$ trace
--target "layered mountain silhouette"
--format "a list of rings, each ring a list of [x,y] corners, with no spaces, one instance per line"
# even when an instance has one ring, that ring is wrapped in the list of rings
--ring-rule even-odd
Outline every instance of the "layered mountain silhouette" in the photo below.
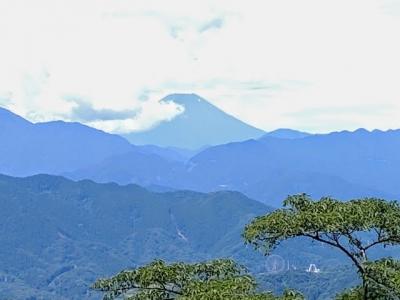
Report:
[[[162,148],[157,146],[134,146],[120,136],[108,133],[77,123],[72,123],[60,121],[41,123],[32,123],[5,109],[0,108],[0,173],[15,176],[26,176],[44,173],[49,174],[62,174],[90,167],[99,166],[105,160],[111,157],[125,154],[139,163],[131,172],[135,170],[140,178],[141,166],[151,167],[157,164],[159,169],[168,165],[173,161],[186,161],[194,152],[177,149]]]
[[[361,129],[354,132],[347,131],[315,135],[286,129],[264,134],[259,138],[213,146],[199,152],[180,150],[172,147],[166,148],[152,145],[144,146],[134,146],[122,137],[110,134],[76,123],[54,122],[33,124],[2,108],[0,112],[0,139],[2,146],[0,150],[0,173],[16,176],[25,176],[43,173],[67,176],[73,180],[91,179],[101,183],[114,182],[121,184],[139,184],[156,191],[168,191],[184,189],[206,192],[225,190],[239,191],[252,198],[273,206],[280,206],[282,200],[289,194],[304,192],[316,197],[328,195],[344,199],[363,196],[379,196],[387,198],[397,198],[399,194],[398,181],[400,162],[397,151],[400,145],[400,130],[381,131],[377,130],[371,132]],[[163,101],[195,101],[200,107],[209,107],[208,103],[194,95],[167,96]]]
[[[250,196],[273,205],[277,204],[280,199],[290,193],[303,191],[316,196],[330,195],[346,199],[358,196],[372,195],[390,198],[397,198],[399,194],[398,179],[400,164],[400,160],[396,150],[400,145],[400,131],[375,131],[371,132],[361,129],[354,132],[339,132],[323,135],[315,135],[299,139],[285,139],[265,137],[257,141],[253,140],[240,143],[233,143],[210,148],[200,153],[189,161],[190,167],[187,171],[193,184],[197,185],[199,181],[203,183],[202,189],[209,190],[224,188],[230,190],[239,190]]]
[[[147,185],[153,183],[159,186],[166,186],[178,189],[188,189],[206,192],[222,190],[233,190],[242,192],[248,196],[273,206],[280,206],[283,198],[290,194],[305,192],[315,197],[332,196],[342,199],[347,199],[366,196],[375,196],[393,199],[398,197],[400,191],[398,187],[398,172],[400,164],[396,149],[400,146],[400,131],[374,131],[358,130],[354,132],[340,132],[323,135],[313,135],[300,138],[280,138],[265,136],[258,140],[249,140],[244,142],[232,143],[211,147],[199,153],[186,162],[174,162],[173,168],[167,167],[168,171],[165,176],[147,171]],[[71,178],[76,179],[90,178],[100,182],[115,182],[126,184],[131,182],[135,163],[127,157],[123,158],[119,157],[110,158],[101,166],[102,172],[96,167],[71,173]]]
[[[163,189],[168,188],[174,190],[176,185],[176,181],[175,176],[179,176],[185,172],[185,162],[179,160],[169,159],[155,154],[135,150],[125,153],[109,157],[96,164],[79,169],[72,172],[68,172],[60,174],[74,180],[89,179],[93,180],[99,183],[115,182],[121,184],[126,184],[135,183],[146,187],[161,188]]]
[[[213,105],[203,98],[195,94],[172,94],[162,99],[161,102],[173,102],[183,107],[183,112],[170,121],[166,121],[162,122],[152,129],[142,132],[132,133],[124,135],[131,143],[140,145],[149,144],[163,146],[169,146],[181,148],[196,149],[206,146],[215,145],[261,137],[265,132],[247,124],[226,113]]]

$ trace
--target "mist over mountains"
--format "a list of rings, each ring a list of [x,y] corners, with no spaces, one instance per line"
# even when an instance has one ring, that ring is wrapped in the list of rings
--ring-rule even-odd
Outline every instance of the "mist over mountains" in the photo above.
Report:
[[[187,189],[204,192],[223,190],[239,191],[254,199],[276,207],[288,194],[306,192],[316,197],[329,195],[345,199],[366,195],[396,198],[399,192],[397,179],[400,162],[396,149],[400,146],[400,131],[369,131],[362,129],[352,132],[347,131],[313,135],[289,129],[280,129],[255,138],[239,141],[250,136],[257,137],[261,132],[225,114],[195,94],[174,94],[166,97],[160,101],[174,101],[185,106],[185,112],[176,119],[161,125],[150,132],[141,132],[141,136],[151,139],[156,145],[134,146],[124,138],[88,127],[78,123],[54,122],[33,124],[6,110],[1,110],[0,120],[5,129],[0,132],[0,173],[15,176],[26,176],[44,173],[65,176],[75,180],[90,179],[100,183],[115,182],[121,184],[135,183],[156,190],[170,190]],[[228,139],[224,132],[229,132],[231,138],[238,141],[204,148],[197,151],[171,147],[161,147],[166,139],[188,141],[192,138],[201,145],[216,143],[221,136]]]

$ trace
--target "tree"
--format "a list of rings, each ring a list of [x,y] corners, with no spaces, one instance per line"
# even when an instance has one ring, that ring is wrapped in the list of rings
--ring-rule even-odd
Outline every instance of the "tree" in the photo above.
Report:
[[[392,259],[385,258],[374,262],[369,262],[365,263],[365,268],[368,275],[366,276],[370,292],[369,293],[370,299],[379,300],[396,299],[400,299],[400,262]],[[346,291],[337,297],[337,300],[356,300],[363,299],[363,290],[362,286],[360,286]]]
[[[286,291],[282,297],[276,297],[270,293],[257,293],[255,280],[248,275],[244,268],[229,260],[215,260],[210,262],[189,264],[181,263],[168,264],[160,260],[157,260],[145,266],[132,270],[124,271],[115,276],[108,279],[100,279],[93,285],[93,289],[105,293],[103,300],[111,300],[122,296],[126,299],[137,300],[170,300],[174,299],[185,300],[273,300],[277,299],[288,300],[299,300],[304,298],[299,293],[292,291]]]
[[[399,290],[395,289],[393,284],[388,283],[385,276],[378,272],[382,267],[382,262],[369,262],[368,257],[369,250],[380,245],[387,246],[400,244],[400,205],[396,202],[388,202],[382,199],[370,198],[358,199],[346,202],[342,202],[331,198],[325,197],[318,201],[314,201],[305,194],[301,194],[288,197],[284,202],[284,207],[264,216],[258,217],[245,227],[244,237],[247,242],[252,244],[257,248],[262,248],[267,255],[281,242],[288,239],[299,237],[305,237],[331,246],[339,250],[347,256],[356,267],[362,281],[362,286],[358,289],[359,298],[341,298],[345,299],[377,299],[372,297],[378,285],[381,293],[385,291],[386,295],[398,294]],[[356,292],[352,291],[353,297]]]

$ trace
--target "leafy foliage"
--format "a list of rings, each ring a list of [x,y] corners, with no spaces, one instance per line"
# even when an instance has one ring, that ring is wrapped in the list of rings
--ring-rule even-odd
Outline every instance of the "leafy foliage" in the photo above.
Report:
[[[253,222],[246,226],[244,236],[247,242],[251,243],[258,247],[262,247],[268,253],[276,247],[281,241],[296,237],[308,237],[313,239],[345,250],[356,258],[365,258],[365,252],[377,244],[390,245],[400,244],[400,205],[396,202],[387,202],[381,199],[368,198],[343,202],[327,197],[317,202],[312,201],[306,194],[287,197],[284,203],[285,208],[277,210],[264,216],[256,218]],[[375,233],[375,239],[366,244],[360,236],[361,232]]]
[[[383,300],[400,299],[400,262],[392,259],[383,259],[375,262],[368,262],[365,264],[366,268],[366,283],[368,287],[368,293],[366,296],[367,299]],[[355,300],[364,299],[364,294],[365,292],[362,286],[358,286],[345,292],[337,297],[337,300]]]
[[[118,297],[123,296],[128,299],[135,300],[165,300],[169,299],[192,300],[235,300],[271,300],[275,299],[294,300],[299,300],[304,298],[298,293],[293,291],[286,291],[282,297],[276,297],[271,293],[256,293],[256,284],[253,278],[247,274],[246,270],[231,260],[215,260],[210,262],[189,264],[181,263],[167,264],[163,261],[157,260],[143,267],[133,270],[124,271],[114,277],[107,279],[100,279],[94,284],[93,289],[104,292],[104,300],[112,300]]]
[[[387,274],[392,274],[397,263],[391,260],[375,263],[368,261],[367,252],[373,247],[379,245],[387,246],[400,244],[400,205],[396,202],[390,202],[380,199],[370,198],[358,199],[347,202],[343,202],[327,197],[323,198],[319,201],[314,201],[304,194],[289,196],[284,202],[284,208],[258,218],[245,227],[244,236],[247,242],[251,243],[269,253],[283,240],[299,237],[307,237],[338,249],[350,259],[356,267],[363,282],[362,289],[358,288],[347,294],[343,297],[352,297],[361,291],[364,299],[368,299],[368,294],[377,292],[376,285],[385,286],[385,291],[378,289],[378,293],[398,293],[392,280]],[[374,273],[377,279],[372,283]]]

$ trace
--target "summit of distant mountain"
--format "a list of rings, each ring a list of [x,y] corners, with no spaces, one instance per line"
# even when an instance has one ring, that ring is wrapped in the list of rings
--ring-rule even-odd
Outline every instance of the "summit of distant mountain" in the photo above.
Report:
[[[200,107],[205,105],[210,107],[214,107],[213,105],[203,98],[196,94],[192,93],[192,94],[179,93],[175,93],[167,96],[160,100],[160,102],[169,102],[171,101],[177,104],[184,105],[188,105],[186,109],[194,108],[196,105]]]
[[[262,137],[272,137],[286,139],[299,139],[310,136],[311,134],[309,133],[295,130],[291,129],[284,128],[280,129],[277,129],[273,131],[269,132],[268,132]]]
[[[182,107],[184,111],[169,121],[164,121],[149,130],[140,132],[134,132],[124,135],[131,143],[140,145],[151,144],[160,146],[196,149],[210,145],[215,145],[239,141],[261,137],[265,132],[245,123],[226,113],[209,102],[205,99],[195,94],[172,94],[159,101],[162,102],[172,102]]]

